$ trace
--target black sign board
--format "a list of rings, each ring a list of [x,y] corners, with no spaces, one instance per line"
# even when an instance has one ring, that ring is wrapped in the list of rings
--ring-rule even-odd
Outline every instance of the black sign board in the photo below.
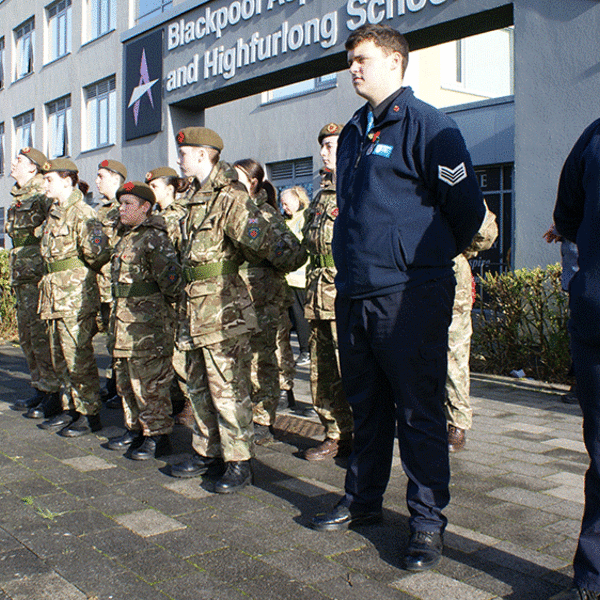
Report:
[[[124,95],[125,125],[125,140],[131,140],[161,131],[162,123],[163,30],[159,29],[148,35],[127,45],[125,49],[125,91]]]

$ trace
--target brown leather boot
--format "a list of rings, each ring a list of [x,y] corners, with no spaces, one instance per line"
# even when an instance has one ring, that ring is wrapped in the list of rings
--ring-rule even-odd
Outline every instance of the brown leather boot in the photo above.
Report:
[[[463,449],[465,445],[466,441],[466,433],[465,429],[458,428],[452,425],[448,425],[448,448],[450,452],[457,452]]]
[[[309,461],[314,461],[325,460],[329,458],[342,457],[348,456],[351,451],[351,440],[340,440],[327,438],[316,447],[307,449],[304,453],[304,458]]]

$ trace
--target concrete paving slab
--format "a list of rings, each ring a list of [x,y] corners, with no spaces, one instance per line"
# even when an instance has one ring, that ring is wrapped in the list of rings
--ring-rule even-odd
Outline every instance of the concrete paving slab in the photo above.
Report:
[[[88,596],[72,584],[56,573],[52,572],[2,584],[3,590],[14,600],[31,600],[34,598],[37,600],[89,600]]]
[[[398,581],[391,584],[395,588],[408,592],[423,600],[440,600],[440,598],[452,598],[458,600],[491,600],[496,596],[492,593],[486,592],[462,582],[453,579],[435,572],[422,573],[403,578]]]
[[[184,524],[176,520],[166,516],[153,509],[148,509],[114,517],[116,521],[126,528],[143,537],[147,537],[167,532],[186,528]]]
[[[60,461],[64,464],[70,466],[80,472],[85,472],[116,468],[116,465],[100,458],[95,456],[81,456]]]

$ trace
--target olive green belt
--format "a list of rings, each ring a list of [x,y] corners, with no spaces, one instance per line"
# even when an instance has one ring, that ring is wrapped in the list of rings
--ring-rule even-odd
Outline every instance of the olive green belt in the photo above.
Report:
[[[24,235],[22,236],[16,236],[12,238],[12,243],[15,248],[24,246],[33,245],[40,245],[40,239],[32,235]]]
[[[333,257],[331,254],[323,255],[311,255],[311,267],[316,268],[328,267],[335,268],[335,265]]]
[[[139,297],[159,293],[160,289],[156,282],[146,282],[142,281],[140,282],[136,282],[129,284],[122,283],[112,284],[112,295],[116,298]]]
[[[256,263],[250,263],[248,264],[248,268],[273,268],[273,267],[272,263],[265,259],[261,261]]]
[[[233,274],[238,272],[238,265],[235,261],[225,260],[217,262],[200,265],[193,267],[184,268],[183,271],[186,282],[189,283],[194,281],[203,280],[212,277],[222,275]]]
[[[85,266],[85,263],[76,257],[56,261],[51,263],[46,263],[45,267],[46,273],[54,273],[77,268],[80,267]]]

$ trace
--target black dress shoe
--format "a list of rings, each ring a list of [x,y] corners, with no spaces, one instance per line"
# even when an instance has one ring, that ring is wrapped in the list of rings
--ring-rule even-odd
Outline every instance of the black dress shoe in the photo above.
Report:
[[[22,400],[24,399],[19,400],[13,404],[9,407],[13,410],[22,412],[27,411],[33,407],[38,406],[45,399],[46,393],[36,389],[35,393],[32,397]]]
[[[243,461],[232,461],[226,463],[227,468],[224,474],[215,484],[214,492],[223,494],[237,492],[253,482],[252,472],[250,459]]]
[[[147,460],[168,454],[171,452],[171,446],[169,436],[166,434],[143,437],[143,443],[138,447],[131,451],[130,458],[134,460]]]
[[[46,394],[42,402],[37,406],[32,407],[23,415],[27,418],[36,419],[44,418],[49,419],[63,412],[62,405],[59,392],[55,392]]]
[[[60,413],[54,417],[39,424],[38,427],[42,429],[51,431],[56,430],[60,430],[74,422],[79,416],[79,413],[73,410],[68,411],[64,411]]]
[[[121,410],[123,406],[121,397],[117,395],[115,395],[107,400],[106,400],[105,404],[104,404],[107,409],[117,410]]]
[[[315,516],[310,523],[311,528],[320,531],[328,531],[343,530],[352,527],[372,525],[378,523],[382,520],[382,515],[381,511],[352,511],[343,504],[339,503],[328,513]]]
[[[405,569],[411,571],[424,571],[433,568],[440,562],[443,548],[443,539],[441,534],[437,532],[433,533],[418,531],[412,532],[405,556]]]
[[[190,478],[202,475],[215,476],[222,476],[225,471],[225,465],[221,457],[205,457],[195,454],[193,457],[181,463],[177,464],[171,466],[171,475],[180,478]]]
[[[130,447],[136,447],[142,444],[144,439],[141,431],[135,431],[127,430],[125,434],[119,437],[110,439],[107,444],[107,448],[110,450],[126,450]]]
[[[59,435],[66,437],[80,437],[89,433],[101,430],[102,426],[99,415],[80,415],[78,419],[73,422],[59,431]]]

